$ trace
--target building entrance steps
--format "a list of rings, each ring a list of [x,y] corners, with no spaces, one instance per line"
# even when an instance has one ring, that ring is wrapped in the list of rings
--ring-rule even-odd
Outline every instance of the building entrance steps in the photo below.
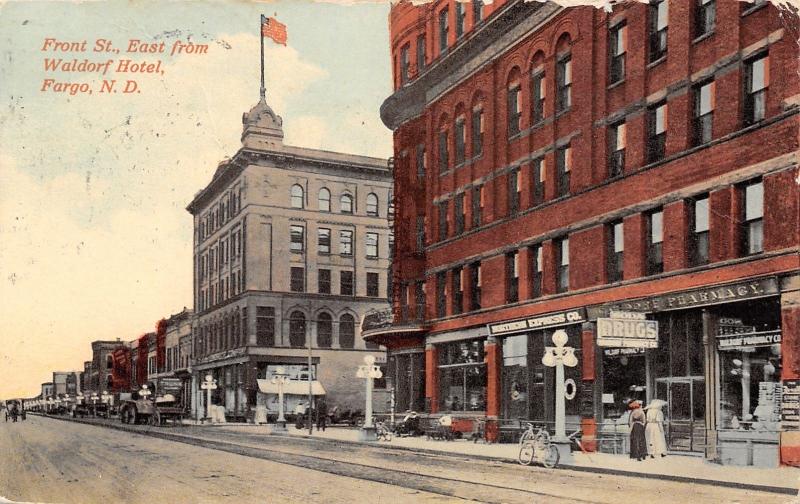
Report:
[[[765,468],[726,466],[708,462],[697,456],[671,454],[666,457],[638,461],[630,459],[627,454],[621,455],[602,453],[591,453],[573,452],[572,461],[559,467],[582,471],[661,479],[703,484],[771,491],[795,495],[800,494],[800,468],[789,467]],[[393,437],[391,441],[371,442],[367,444],[378,445],[384,448],[453,455],[458,454],[487,460],[517,463],[518,445],[514,443],[502,444],[475,443],[467,440],[441,441],[429,440],[424,437]],[[289,435],[300,437],[341,442],[362,443],[358,438],[359,430],[355,428],[328,427],[323,433],[316,430],[309,437],[307,429],[299,430],[292,426],[287,426]],[[220,425],[215,428],[250,433],[269,432],[269,426],[241,425]]]

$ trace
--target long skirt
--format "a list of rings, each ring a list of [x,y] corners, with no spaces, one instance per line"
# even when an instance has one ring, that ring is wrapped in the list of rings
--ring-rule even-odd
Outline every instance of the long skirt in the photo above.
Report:
[[[635,459],[642,459],[646,458],[648,453],[645,432],[645,428],[643,424],[638,422],[634,422],[630,434],[630,458]]]
[[[648,422],[645,428],[646,439],[647,439],[650,455],[656,456],[660,455],[664,456],[667,452],[667,448],[664,431],[662,425],[659,423],[652,423]]]

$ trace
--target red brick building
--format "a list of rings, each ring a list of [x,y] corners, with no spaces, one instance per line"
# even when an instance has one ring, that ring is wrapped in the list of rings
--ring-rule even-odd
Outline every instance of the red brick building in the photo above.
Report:
[[[627,401],[663,399],[669,450],[700,453],[721,463],[769,465],[800,462],[800,434],[792,408],[794,381],[800,377],[800,262],[798,255],[798,142],[800,134],[797,18],[766,2],[670,0],[616,5],[611,13],[589,7],[565,8],[553,3],[496,0],[489,5],[441,0],[426,5],[395,4],[389,14],[395,90],[380,109],[383,122],[394,131],[396,219],[392,323],[365,325],[365,336],[390,348],[389,377],[396,390],[398,408],[424,408],[431,414],[451,413],[464,428],[476,417],[488,417],[488,436],[503,435],[520,417],[546,423],[554,421],[554,371],[540,360],[555,330],[564,329],[580,363],[565,374],[576,383],[577,394],[566,405],[569,426],[582,429],[587,444],[601,450],[620,449]]]

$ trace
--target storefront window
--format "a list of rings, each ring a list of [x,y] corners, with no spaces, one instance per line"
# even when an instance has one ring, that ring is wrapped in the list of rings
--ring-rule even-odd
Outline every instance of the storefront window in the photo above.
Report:
[[[308,366],[305,364],[259,364],[258,377],[260,379],[270,379],[277,371],[277,367],[283,367],[284,373],[288,375],[289,379],[294,380],[308,380]],[[316,379],[316,363],[312,368],[312,379]]]
[[[528,350],[528,334],[507,337],[503,341],[503,383],[504,395],[502,399],[504,415],[505,418],[528,418],[529,383]]]
[[[487,384],[486,365],[484,361],[484,339],[455,342],[439,346],[439,399],[440,409],[447,411],[485,411],[486,403],[486,388]]]
[[[603,388],[602,399],[604,419],[616,419],[622,417],[624,413],[628,411],[628,405],[633,399],[646,403],[646,375],[645,350],[637,348],[603,348]]]

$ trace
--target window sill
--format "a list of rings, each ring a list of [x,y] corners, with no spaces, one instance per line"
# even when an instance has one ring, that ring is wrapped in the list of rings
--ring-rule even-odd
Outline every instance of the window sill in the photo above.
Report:
[[[763,3],[751,6],[747,8],[741,13],[741,17],[744,17],[763,8],[765,8],[768,4],[768,2],[763,2]]]
[[[697,44],[709,38],[714,35],[715,31],[713,29],[697,37],[693,40],[692,39],[692,44]]]
[[[353,255],[351,254],[339,254],[340,257],[353,257]]]
[[[622,85],[626,82],[626,78],[623,78],[619,80],[612,83],[607,86],[607,90],[609,91]]]
[[[367,260],[371,260],[375,261],[379,260],[379,257],[377,256],[365,256],[366,261]]]
[[[658,59],[651,62],[647,64],[646,69],[651,69],[657,66],[666,61],[667,56],[665,54]]]

